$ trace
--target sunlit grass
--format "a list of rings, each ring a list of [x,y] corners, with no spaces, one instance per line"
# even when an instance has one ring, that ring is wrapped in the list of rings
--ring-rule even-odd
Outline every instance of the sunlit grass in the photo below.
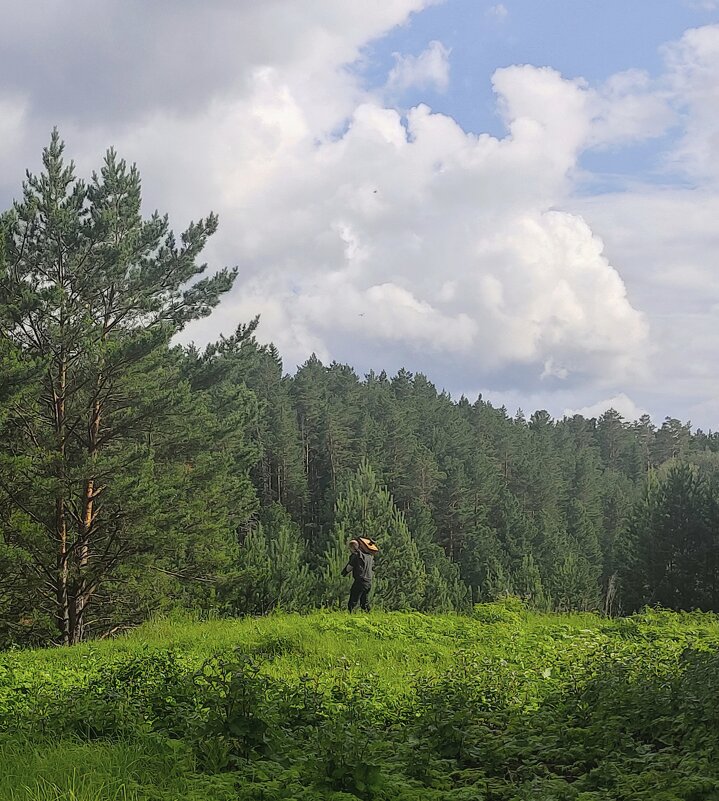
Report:
[[[69,739],[32,741],[27,739],[0,740],[0,800],[5,801],[144,801],[148,799],[206,801],[222,801],[232,798],[232,777],[204,777],[196,774],[188,749],[178,743],[164,743],[150,739],[139,739],[129,742],[98,742],[84,743]]]
[[[125,739],[120,734],[81,740],[53,732],[50,712],[54,712],[101,674],[136,658],[171,653],[183,672],[190,676],[212,657],[246,655],[275,686],[297,685],[308,677],[321,692],[330,692],[339,680],[355,686],[370,686],[379,708],[400,709],[423,682],[438,680],[466,661],[480,677],[495,668],[517,681],[516,707],[528,713],[539,708],[550,687],[573,682],[575,672],[597,655],[622,658],[640,657],[631,664],[650,665],[656,654],[666,667],[688,646],[701,649],[719,645],[719,619],[714,615],[653,612],[621,620],[609,620],[593,614],[537,614],[510,600],[505,603],[478,607],[471,616],[373,612],[369,615],[321,612],[304,615],[277,614],[258,619],[200,621],[184,618],[156,620],[112,641],[92,642],[73,647],[0,653],[0,711],[16,708],[26,721],[15,728],[15,716],[5,713],[6,734],[0,734],[0,801],[227,801],[238,797],[232,774],[204,775],[195,763],[194,751],[187,743],[141,729]]]

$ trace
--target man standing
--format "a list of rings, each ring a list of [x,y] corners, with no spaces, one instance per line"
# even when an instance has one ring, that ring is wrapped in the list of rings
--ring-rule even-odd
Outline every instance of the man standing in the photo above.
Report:
[[[344,577],[351,572],[354,579],[350,592],[348,608],[351,614],[359,602],[362,610],[366,612],[370,611],[368,599],[373,576],[373,555],[363,551],[358,540],[353,539],[348,542],[351,553],[348,563],[341,572]]]

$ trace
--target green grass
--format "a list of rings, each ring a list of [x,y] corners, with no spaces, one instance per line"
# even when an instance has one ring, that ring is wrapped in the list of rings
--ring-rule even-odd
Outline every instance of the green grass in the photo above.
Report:
[[[339,799],[551,801],[701,801],[719,798],[719,621],[714,615],[653,612],[614,622],[592,615],[535,615],[512,601],[478,607],[472,616],[403,613],[278,615],[255,619],[198,622],[176,619],[154,621],[118,639],[73,647],[0,653],[0,801],[147,801],[256,799]]]
[[[146,799],[179,800],[230,799],[234,797],[232,777],[204,777],[194,773],[194,764],[188,749],[177,743],[163,743],[146,738],[132,742],[84,743],[71,739],[35,742],[24,739],[0,741],[0,798],[4,801],[138,801]]]
[[[319,613],[308,615],[275,615],[257,619],[221,620],[200,623],[179,619],[151,622],[116,640],[86,643],[69,649],[29,650],[0,655],[0,664],[28,677],[33,685],[71,686],[100,666],[115,663],[140,653],[173,651],[185,664],[198,666],[207,658],[239,648],[247,653],[273,657],[263,667],[269,675],[288,677],[309,673],[317,675],[351,667],[372,673],[384,693],[403,693],[408,678],[418,673],[437,674],[452,664],[458,650],[466,649],[488,655],[512,655],[532,648],[554,653],[555,643],[567,641],[583,652],[609,640],[605,623],[593,615],[538,615],[527,612],[497,611],[487,606],[488,619],[449,615],[424,615],[416,613],[373,613],[369,616],[340,613]],[[691,631],[704,631],[719,639],[719,628],[713,620]]]

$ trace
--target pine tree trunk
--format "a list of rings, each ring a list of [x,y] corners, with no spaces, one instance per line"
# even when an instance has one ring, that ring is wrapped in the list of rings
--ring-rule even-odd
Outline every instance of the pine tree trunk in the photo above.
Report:
[[[57,621],[63,644],[71,644],[71,631],[69,585],[69,560],[71,556],[68,545],[68,537],[65,490],[66,486],[65,463],[65,399],[67,379],[67,365],[64,351],[61,349],[56,386],[54,392],[54,409],[56,436],[57,458],[56,476],[57,482],[56,494],[55,532],[57,547],[56,594],[57,600]]]
[[[91,532],[94,521],[94,505],[96,494],[96,482],[92,473],[97,452],[101,418],[101,405],[97,396],[93,403],[88,430],[88,454],[91,473],[85,481],[83,493],[82,514],[78,539],[78,565],[80,569],[85,568],[88,563],[90,552],[90,542]],[[101,376],[97,380],[98,392],[101,381]]]
[[[70,645],[70,608],[68,590],[68,582],[69,572],[67,542],[67,532],[64,508],[64,498],[59,494],[56,503],[56,533],[58,545],[56,579],[57,617],[57,623],[63,644]]]

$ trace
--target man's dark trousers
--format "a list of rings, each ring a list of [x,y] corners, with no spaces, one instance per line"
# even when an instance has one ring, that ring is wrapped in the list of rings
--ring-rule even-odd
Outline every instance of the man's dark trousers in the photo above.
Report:
[[[353,611],[359,602],[362,610],[366,612],[370,611],[368,596],[371,589],[371,583],[356,579],[353,583],[350,592],[348,604],[349,613]]]

